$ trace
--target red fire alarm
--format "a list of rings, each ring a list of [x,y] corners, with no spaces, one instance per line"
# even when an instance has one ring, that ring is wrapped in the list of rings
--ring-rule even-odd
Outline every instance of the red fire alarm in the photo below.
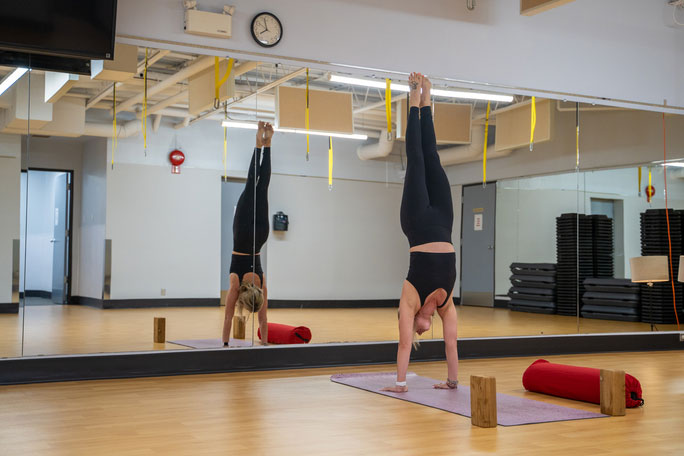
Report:
[[[647,202],[650,202],[651,198],[655,195],[656,191],[654,186],[650,185],[645,188],[645,193],[647,197]]]
[[[180,174],[180,167],[182,163],[183,163],[185,159],[185,155],[180,150],[174,149],[176,150],[171,151],[169,155],[169,160],[172,165],[172,174]]]

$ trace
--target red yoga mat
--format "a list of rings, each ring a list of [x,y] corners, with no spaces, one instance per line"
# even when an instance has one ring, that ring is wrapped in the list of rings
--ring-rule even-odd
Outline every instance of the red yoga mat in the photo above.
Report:
[[[523,385],[527,390],[582,401],[600,404],[600,369],[551,363],[540,358],[527,368],[523,375]],[[625,374],[625,385],[626,407],[631,408],[643,405],[642,392],[640,382],[630,374]]]
[[[311,339],[311,332],[309,328],[302,326],[295,327],[293,326],[275,323],[268,323],[268,343],[277,344],[301,344],[308,343]],[[260,330],[258,330],[258,337],[261,338]]]

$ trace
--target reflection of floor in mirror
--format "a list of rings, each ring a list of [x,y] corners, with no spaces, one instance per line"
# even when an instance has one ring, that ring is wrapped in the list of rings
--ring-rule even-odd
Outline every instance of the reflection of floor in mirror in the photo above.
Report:
[[[76,382],[0,387],[4,405],[0,409],[0,440],[5,454],[110,454],[114,455],[171,454],[177,455],[282,454],[285,447],[299,454],[391,454],[395,455],[438,454],[556,455],[567,454],[684,454],[684,351],[585,355],[548,357],[554,362],[627,371],[641,381],[646,402],[643,408],[627,409],[626,416],[488,429],[474,428],[465,417],[340,385],[329,381],[330,374],[345,372],[391,371],[390,365],[334,368]],[[467,385],[470,374],[495,376],[498,392],[584,410],[599,411],[599,406],[523,391],[521,373],[535,358],[466,360],[460,363],[459,381]],[[440,363],[414,363],[410,369],[420,375],[443,380],[447,365]]]
[[[68,305],[50,305],[25,307],[24,355],[112,352],[173,349],[187,349],[171,343],[161,344],[152,343],[153,317],[166,317],[166,340],[183,339],[207,339],[221,337],[224,308],[211,307],[103,310],[84,306]],[[312,343],[396,340],[398,336],[396,308],[377,308],[373,309],[270,309],[269,321],[297,326],[308,326],[312,331]],[[515,312],[504,309],[459,306],[459,338],[576,333],[578,321],[573,317]],[[21,356],[21,318],[15,314],[0,314],[0,357]],[[650,331],[650,324],[581,319],[580,332],[585,333],[610,332]],[[424,339],[443,337],[441,323],[436,315],[433,334],[430,330],[423,335]],[[253,318],[247,323],[247,338],[251,340]],[[658,330],[675,330],[675,326],[659,325]]]

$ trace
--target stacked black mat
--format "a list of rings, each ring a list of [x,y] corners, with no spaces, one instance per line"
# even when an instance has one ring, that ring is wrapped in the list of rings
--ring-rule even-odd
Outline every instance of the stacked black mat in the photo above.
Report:
[[[584,291],[582,285],[585,279],[594,276],[593,243],[593,230],[591,218],[582,214],[568,213],[556,218],[557,268],[556,282],[557,286],[557,313],[561,315],[577,315],[577,307],[579,299]]]
[[[676,322],[673,300],[672,284],[668,282],[654,283],[652,287],[642,283],[641,290],[641,300],[642,306],[641,321],[649,323],[662,324],[672,324]],[[660,255],[669,256],[669,249],[666,214],[665,209],[650,209],[641,214],[641,256]],[[682,217],[683,211],[676,211],[668,209],[672,247],[672,256],[673,276],[675,280],[675,298],[680,321],[684,318],[681,284],[677,282],[678,274],[679,258],[682,253],[683,242]]]
[[[556,265],[548,263],[512,263],[510,267],[512,274],[510,278],[512,286],[509,291],[508,296],[511,298],[508,305],[511,310],[537,313],[550,314],[556,313],[555,290],[556,292]]]
[[[613,278],[613,220],[603,215],[588,215],[572,213],[565,213],[556,219],[557,239],[557,314],[577,316],[577,305],[585,291],[584,286],[584,281],[589,278]]]
[[[599,278],[589,278],[584,281],[585,292],[583,295],[581,313],[582,317],[598,319],[628,321],[640,321],[640,287],[629,279]]]
[[[613,220],[604,215],[590,215],[592,221],[594,277],[599,278],[612,278],[614,274],[613,253],[614,253],[613,238]]]

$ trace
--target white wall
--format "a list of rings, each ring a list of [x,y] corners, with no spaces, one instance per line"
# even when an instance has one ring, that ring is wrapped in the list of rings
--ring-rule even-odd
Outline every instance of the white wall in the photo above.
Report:
[[[106,201],[106,238],[112,240],[112,280],[111,299],[132,299],[161,298],[161,288],[166,288],[166,298],[218,298],[220,285],[220,174],[217,170],[184,169],[180,175],[172,175],[169,167],[132,165],[120,163],[113,169],[107,166]]]
[[[267,245],[268,262],[267,279],[270,299],[394,299],[399,297],[402,284],[408,269],[408,243],[399,226],[399,212],[402,190],[402,185],[342,180],[335,181],[332,191],[328,191],[326,178],[274,175],[271,182],[269,207],[271,214],[281,210],[289,216],[290,225],[287,232],[272,232]]]
[[[684,91],[681,82],[684,71],[684,28],[667,27],[669,10],[664,1],[622,0],[578,1],[533,17],[519,16],[519,0],[478,1],[475,12],[466,11],[466,1],[434,0],[419,2],[408,0],[292,0],[276,2],[261,0],[234,0],[230,3],[237,7],[233,20],[233,36],[229,41],[189,35],[183,32],[183,7],[178,0],[121,0],[118,5],[117,34],[122,41],[143,43],[145,38],[164,42],[164,46],[181,47],[185,45],[202,46],[197,52],[238,57],[247,54],[267,60],[274,55],[350,65],[403,72],[420,71],[430,75],[525,89],[543,90],[635,101],[684,107]],[[251,38],[249,29],[252,17],[263,10],[272,11],[281,19],[284,29],[283,41],[271,50],[262,49]],[[199,9],[221,11],[226,1],[203,0]]]
[[[270,215],[281,209],[291,217],[291,230],[281,238],[272,232],[266,247],[269,296],[274,299],[389,299],[398,297],[408,266],[408,246],[399,226],[399,209],[401,194],[400,163],[378,161],[362,162],[356,156],[357,141],[339,139],[334,142],[334,189],[329,192],[327,180],[328,164],[327,138],[312,137],[310,161],[305,160],[305,136],[278,134],[273,139],[272,160],[273,175],[270,187]],[[218,122],[203,122],[179,131],[163,127],[156,133],[148,132],[148,149],[145,157],[140,137],[119,140],[113,170],[110,165],[112,143],[108,139],[106,237],[112,239],[112,299],[160,297],[160,288],[167,288],[167,297],[218,297],[220,284],[220,177],[222,173],[223,131]],[[254,145],[254,131],[230,129],[228,150],[229,176],[245,176]],[[187,155],[180,175],[171,175],[167,155],[176,146]],[[171,201],[175,195],[183,199],[173,209]],[[302,288],[302,278],[310,285]]]
[[[20,136],[0,135],[0,261],[0,303],[11,303],[12,284],[13,240],[20,239],[20,200],[21,140]]]
[[[107,140],[97,138],[85,143],[83,156],[81,186],[83,192],[81,200],[80,237],[79,257],[73,259],[78,261],[79,267],[78,288],[73,291],[73,295],[102,299],[104,276],[104,255],[106,204],[106,170]]]

